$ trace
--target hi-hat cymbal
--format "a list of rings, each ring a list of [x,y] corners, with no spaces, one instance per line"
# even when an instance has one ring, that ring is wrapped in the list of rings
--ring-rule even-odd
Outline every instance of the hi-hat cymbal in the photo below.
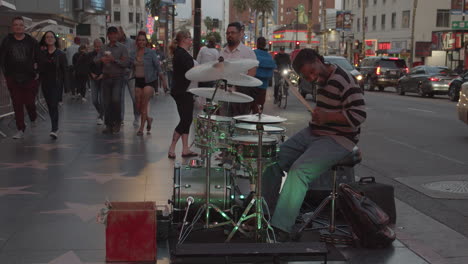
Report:
[[[254,77],[244,74],[238,74],[236,75],[230,75],[225,77],[226,80],[229,85],[245,86],[250,87],[257,87],[261,85],[262,83],[263,82]]]
[[[213,100],[215,101],[219,101],[237,103],[245,103],[252,102],[253,98],[247,95],[241,93],[235,92],[225,91],[222,89],[218,89],[215,96]],[[193,88],[188,90],[188,92],[190,92],[194,94],[195,95],[206,98],[211,99],[213,95],[216,88]]]
[[[211,62],[202,64],[194,67],[188,71],[185,75],[188,80],[200,82],[207,82],[217,80],[224,79],[228,76],[240,74],[245,74],[249,69],[259,66],[259,61],[252,59],[241,59],[237,60],[225,60],[222,62]]]
[[[232,118],[236,120],[247,123],[254,123],[269,124],[273,124],[285,122],[288,119],[277,116],[274,116],[262,114],[261,115],[257,114],[254,114],[250,115],[246,115],[236,116]]]

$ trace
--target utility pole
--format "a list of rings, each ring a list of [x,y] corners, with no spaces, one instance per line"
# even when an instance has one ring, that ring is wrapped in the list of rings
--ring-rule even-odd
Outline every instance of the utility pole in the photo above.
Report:
[[[365,35],[367,28],[366,24],[365,23],[365,19],[366,5],[368,0],[361,0],[362,12],[362,16],[361,20],[362,24],[362,45],[361,50],[362,56],[364,59],[365,55],[365,50],[366,46],[365,41]]]
[[[413,66],[414,54],[414,44],[415,38],[414,33],[415,29],[415,25],[416,11],[418,3],[418,0],[413,0],[413,4],[412,19],[411,35],[410,48],[409,46],[410,52],[409,63],[409,67],[411,67]]]
[[[324,0],[322,0],[322,15],[323,27],[322,32],[323,36],[322,41],[323,39],[323,55],[327,55],[328,45],[328,39],[326,23],[327,23],[326,10],[326,1]]]
[[[201,0],[194,0],[194,27],[193,46],[193,57],[196,58],[198,54],[200,48],[201,32]]]
[[[311,45],[312,33],[312,18],[313,0],[309,0],[308,5],[308,16],[307,33],[307,44]]]

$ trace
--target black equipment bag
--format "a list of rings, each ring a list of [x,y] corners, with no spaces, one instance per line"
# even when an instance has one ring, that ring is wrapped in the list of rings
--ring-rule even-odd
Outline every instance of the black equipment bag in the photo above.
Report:
[[[353,232],[358,239],[361,246],[367,248],[383,248],[389,246],[395,240],[396,236],[393,230],[388,226],[389,218],[387,214],[375,203],[367,197],[355,190],[350,185],[344,184],[340,184],[338,192],[338,197],[339,209],[351,227]]]
[[[394,190],[393,186],[387,184],[377,183],[376,182],[374,177],[363,177],[357,182],[349,183],[352,189],[371,199],[374,202],[388,215],[390,219],[389,224],[396,224],[396,214],[394,194]]]

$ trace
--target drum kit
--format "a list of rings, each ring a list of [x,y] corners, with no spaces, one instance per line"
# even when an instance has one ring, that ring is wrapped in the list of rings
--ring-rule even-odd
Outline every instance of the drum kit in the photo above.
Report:
[[[266,203],[262,195],[262,174],[264,165],[277,160],[279,142],[284,139],[285,129],[277,125],[287,120],[277,116],[266,115],[262,113],[229,117],[215,115],[222,103],[251,103],[254,99],[247,95],[233,91],[228,90],[228,85],[237,85],[254,87],[260,85],[261,81],[253,77],[243,74],[253,67],[258,66],[258,61],[248,59],[231,61],[220,58],[219,62],[204,64],[194,67],[186,73],[186,78],[193,81],[217,81],[215,88],[193,88],[189,90],[192,94],[209,99],[204,106],[204,114],[198,115],[195,126],[196,133],[194,142],[202,151],[202,160],[194,160],[174,175],[174,183],[173,212],[178,215],[172,219],[182,225],[179,236],[179,243],[183,242],[198,221],[202,220],[205,229],[223,226],[233,227],[225,242],[229,242],[237,232],[254,237],[257,242],[264,242],[268,239],[271,231],[274,241],[274,232],[263,211]],[[236,192],[236,187],[232,179],[231,168],[240,168],[250,175],[249,180],[252,187],[252,197],[239,217],[233,214],[233,210]],[[222,151],[223,160],[231,161],[230,166],[218,167],[212,167],[212,154],[218,151]],[[245,231],[245,224],[250,218],[254,228],[253,232]],[[205,178],[203,191],[203,173]]]

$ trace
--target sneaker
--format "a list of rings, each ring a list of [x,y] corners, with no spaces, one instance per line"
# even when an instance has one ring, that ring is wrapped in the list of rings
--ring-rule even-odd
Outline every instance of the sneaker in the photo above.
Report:
[[[86,103],[87,101],[87,99],[83,97],[82,96],[81,101],[82,103]]]
[[[290,233],[287,232],[275,227],[273,227],[274,232],[276,241],[277,243],[281,243],[290,242],[292,241]]]
[[[124,121],[121,121],[121,124],[119,125],[124,126]]]
[[[52,132],[51,131],[49,135],[52,139],[56,140],[58,137],[58,131],[53,131]]]
[[[102,130],[102,133],[105,134],[111,134],[112,132],[112,128],[110,126],[106,126],[104,130]]]
[[[115,125],[112,129],[112,133],[114,134],[118,134],[120,131],[120,126],[119,125]]]
[[[104,123],[103,119],[99,117],[97,119],[97,125],[103,125]]]
[[[37,127],[37,121],[36,120],[34,121],[30,121],[31,127]]]
[[[14,134],[12,138],[15,139],[20,139],[24,137],[24,132],[22,130],[18,130],[18,131],[15,135]]]
[[[139,119],[135,119],[133,122],[133,125],[136,129],[138,127],[140,122],[139,123]]]

